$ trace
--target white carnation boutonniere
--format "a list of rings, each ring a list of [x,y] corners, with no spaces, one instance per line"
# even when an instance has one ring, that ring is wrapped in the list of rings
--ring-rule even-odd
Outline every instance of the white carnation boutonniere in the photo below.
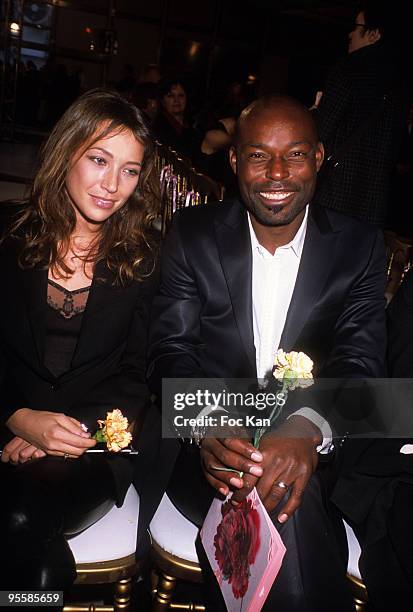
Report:
[[[270,425],[280,416],[283,407],[287,400],[288,392],[300,388],[305,388],[313,385],[313,377],[312,372],[314,363],[305,353],[293,351],[287,353],[282,349],[278,349],[274,361],[273,375],[281,386],[281,390],[276,397],[276,402],[269,417]],[[256,430],[254,438],[254,446],[258,447],[261,438],[269,428],[261,427]]]
[[[297,388],[304,388],[313,385],[313,377],[312,372],[314,363],[305,353],[292,351],[288,353],[284,353],[283,349],[279,349],[276,354],[274,363],[273,376],[281,383],[285,391],[293,390]]]
[[[129,425],[128,420],[119,409],[115,409],[107,414],[106,420],[98,420],[99,428],[94,435],[93,438],[100,442],[106,443],[107,449],[111,452],[118,452],[129,446],[132,440],[132,434],[128,431]]]

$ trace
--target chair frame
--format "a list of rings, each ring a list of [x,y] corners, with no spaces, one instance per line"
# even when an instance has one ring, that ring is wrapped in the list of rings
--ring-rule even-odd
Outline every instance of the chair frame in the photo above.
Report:
[[[132,579],[139,571],[139,566],[134,554],[128,556],[109,561],[90,563],[82,563],[76,565],[77,575],[75,585],[81,585],[114,584],[114,601],[113,605],[78,604],[66,604],[63,609],[63,612],[126,612],[130,611],[132,591]]]
[[[184,610],[200,612],[205,612],[205,606],[201,604],[172,602],[172,598],[174,594],[177,581],[179,579],[194,583],[203,583],[201,568],[198,563],[186,560],[176,556],[166,551],[153,540],[152,545],[151,555],[154,566],[152,572],[152,589],[153,599],[152,612],[165,612],[168,610]]]
[[[194,206],[208,203],[209,199],[223,201],[225,188],[205,174],[197,171],[191,164],[190,160],[185,158],[169,147],[156,141],[156,167],[161,179],[161,193],[162,197],[160,225],[162,237],[165,237],[173,216],[173,211],[188,206]],[[176,186],[171,187],[169,180],[162,179],[163,173],[167,168],[173,177],[172,183]]]
[[[393,298],[403,281],[405,275],[412,265],[413,253],[413,240],[396,235],[394,232],[386,231],[384,233],[386,249],[387,267],[387,281],[385,295],[388,302]]]
[[[366,587],[362,581],[358,578],[347,573],[347,577],[354,602],[355,606],[356,612],[365,612],[365,607],[368,601],[368,596]]]

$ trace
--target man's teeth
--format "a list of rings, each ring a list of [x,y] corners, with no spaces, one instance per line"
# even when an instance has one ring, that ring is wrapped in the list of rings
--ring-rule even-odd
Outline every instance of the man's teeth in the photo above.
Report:
[[[278,191],[276,192],[260,192],[260,196],[261,196],[266,199],[271,200],[280,201],[285,199],[290,196],[294,192],[282,192]]]

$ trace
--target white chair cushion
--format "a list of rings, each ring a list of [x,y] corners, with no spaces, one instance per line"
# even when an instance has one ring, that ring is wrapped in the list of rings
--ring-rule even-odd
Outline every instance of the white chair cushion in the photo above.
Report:
[[[343,520],[346,532],[349,551],[349,556],[347,572],[352,576],[360,580],[362,579],[360,573],[358,564],[361,553],[361,548],[352,528]]]
[[[198,563],[198,559],[195,546],[195,541],[199,531],[198,527],[183,516],[176,508],[165,493],[155,514],[150,524],[150,532],[153,539],[162,549],[169,553],[188,561]]]
[[[115,506],[102,518],[90,527],[74,536],[67,539],[77,563],[93,563],[113,560],[128,556],[134,553],[136,548],[137,530],[139,511],[139,497],[132,484],[128,490],[123,504],[121,508]]]

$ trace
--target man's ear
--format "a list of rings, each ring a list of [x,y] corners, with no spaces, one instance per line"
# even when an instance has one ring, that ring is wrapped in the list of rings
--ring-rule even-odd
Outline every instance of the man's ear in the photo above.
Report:
[[[316,162],[316,166],[317,172],[319,171],[322,165],[324,159],[325,153],[323,144],[320,141],[317,145],[315,153]]]
[[[380,40],[381,38],[381,34],[378,28],[370,30],[367,30],[366,35],[370,44],[374,44]]]
[[[237,174],[237,157],[236,150],[235,146],[231,146],[229,150],[229,161],[234,174]]]

